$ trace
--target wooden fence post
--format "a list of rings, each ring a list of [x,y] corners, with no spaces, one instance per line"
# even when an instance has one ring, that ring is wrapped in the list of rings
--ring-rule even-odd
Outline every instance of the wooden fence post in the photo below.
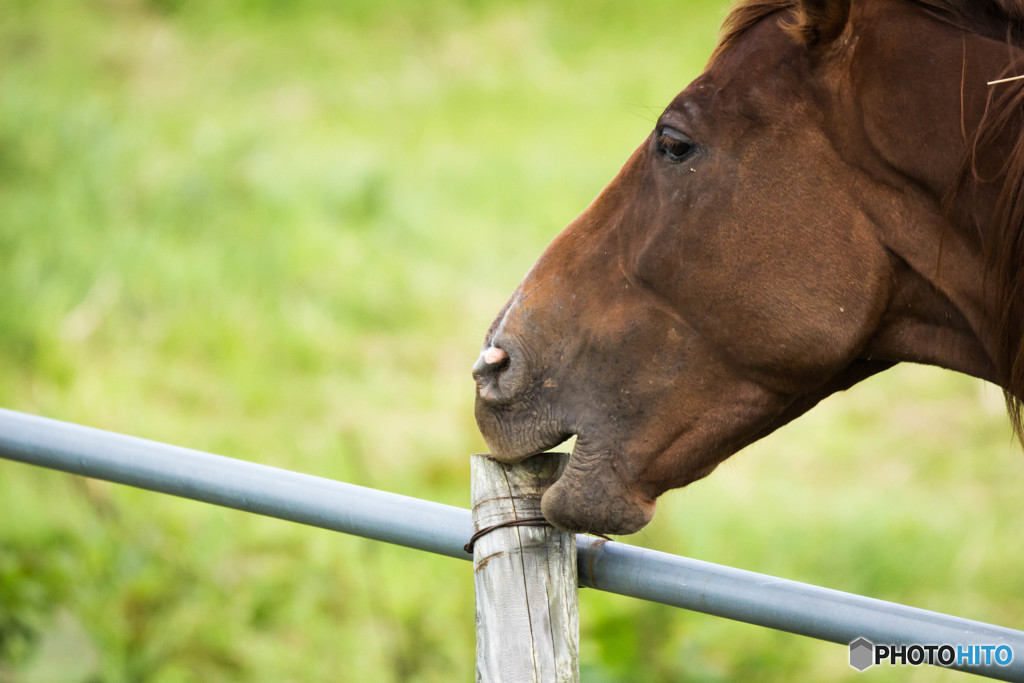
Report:
[[[511,526],[498,528],[477,539],[474,550],[474,564],[476,599],[476,681],[538,682],[561,681],[574,682],[579,680],[578,645],[578,591],[575,535],[546,526]],[[559,475],[568,459],[567,453],[544,453],[515,465],[503,464],[482,453],[472,456],[471,470],[474,531],[479,531],[510,520],[541,517],[540,499],[543,492]]]

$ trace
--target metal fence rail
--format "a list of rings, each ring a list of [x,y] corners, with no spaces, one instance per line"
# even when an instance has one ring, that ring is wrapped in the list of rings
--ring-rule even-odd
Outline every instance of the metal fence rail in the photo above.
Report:
[[[0,457],[12,460],[183,497],[467,560],[472,559],[462,548],[473,532],[469,510],[137,438],[0,409]],[[577,536],[580,585],[847,645],[860,636],[876,643],[907,644],[1008,645],[1015,655],[1008,666],[951,666],[1006,681],[1024,681],[1024,632],[889,602],[585,536]]]

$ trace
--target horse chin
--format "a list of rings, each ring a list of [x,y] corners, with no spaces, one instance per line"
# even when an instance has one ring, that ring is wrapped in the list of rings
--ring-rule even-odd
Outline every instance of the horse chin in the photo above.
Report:
[[[541,503],[542,513],[549,522],[558,528],[569,532],[608,534],[629,534],[637,532],[650,522],[655,512],[656,500],[642,495],[623,481],[616,471],[609,465],[610,459],[580,462],[575,450],[560,478],[544,493]]]

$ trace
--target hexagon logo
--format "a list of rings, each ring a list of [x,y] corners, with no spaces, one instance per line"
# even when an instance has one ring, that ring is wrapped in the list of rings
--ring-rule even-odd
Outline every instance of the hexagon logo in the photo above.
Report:
[[[861,636],[849,644],[849,662],[851,666],[859,671],[863,671],[873,665],[874,653],[874,644]]]

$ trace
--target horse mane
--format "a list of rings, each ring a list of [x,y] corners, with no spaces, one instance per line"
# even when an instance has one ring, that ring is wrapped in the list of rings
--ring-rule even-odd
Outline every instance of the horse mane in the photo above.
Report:
[[[964,132],[965,152],[961,159],[960,170],[945,199],[948,216],[964,215],[984,247],[985,271],[984,291],[992,303],[992,328],[988,330],[996,368],[1002,386],[1015,436],[1024,443],[1024,79],[989,86],[984,112],[975,130]],[[833,38],[845,23],[849,0],[825,3],[820,0],[740,0],[728,14],[709,65],[758,22],[775,13],[784,13],[783,27],[800,42],[811,49],[821,37]],[[1007,64],[992,80],[1024,74],[1024,0],[908,0],[936,19],[962,30],[1007,43]],[[982,218],[978,210],[957,210],[957,205],[966,204],[983,188],[996,197],[995,203],[988,214]]]
[[[784,27],[803,43],[812,43],[821,37],[821,23],[836,27],[845,21],[850,0],[826,3],[823,10],[821,1],[802,3],[798,0],[738,0],[729,11],[722,27],[718,43],[709,61],[709,66],[725,50],[762,19],[779,12],[791,12],[794,16],[793,22],[784,22]],[[906,0],[919,6],[934,17],[964,30],[994,38],[1007,40],[1010,44],[1019,46],[1024,38],[1024,0]]]
[[[983,292],[991,294],[995,316],[993,335],[996,368],[1003,386],[1006,403],[1015,434],[1024,443],[1024,81],[1019,80],[990,86],[982,118],[973,136],[967,140],[967,150],[961,162],[959,176],[946,197],[947,212],[952,216],[961,200],[976,196],[979,189],[985,186],[995,192],[996,200],[988,220],[979,220],[976,211],[972,211],[969,222],[984,245],[985,276]],[[992,78],[999,79],[1024,74],[1024,52],[1018,49],[1005,68]]]

